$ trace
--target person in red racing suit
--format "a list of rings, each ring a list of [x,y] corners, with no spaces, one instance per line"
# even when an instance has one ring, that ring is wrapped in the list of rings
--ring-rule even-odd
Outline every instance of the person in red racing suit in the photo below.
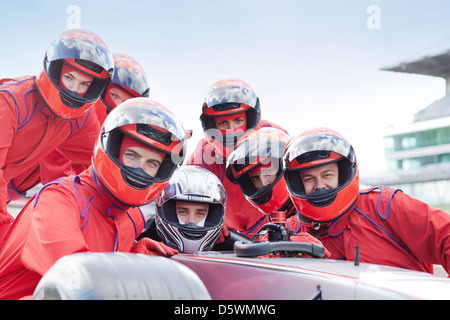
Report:
[[[138,206],[153,201],[168,182],[176,167],[182,163],[186,145],[184,129],[168,110],[147,98],[135,98],[123,103],[110,113],[105,122],[93,155],[92,166],[77,176],[64,177],[44,186],[26,205],[14,222],[0,248],[0,299],[18,299],[32,295],[35,287],[47,270],[61,257],[78,252],[127,252],[166,255],[176,255],[177,251],[148,238],[143,238],[135,242],[145,226],[145,219]]]
[[[296,229],[300,219],[303,223],[302,229],[316,236],[330,252],[333,259],[355,260],[357,246],[359,249],[361,262],[392,266],[433,273],[433,264],[441,264],[448,273],[450,269],[450,215],[443,211],[432,207],[405,194],[401,190],[379,187],[359,191],[359,176],[355,153],[349,142],[336,132],[323,128],[317,128],[306,132],[292,139],[286,149],[283,161],[286,183],[298,213],[297,217],[291,218],[290,223]]]
[[[50,46],[44,58],[44,69],[38,77],[32,76],[0,80],[0,120],[2,124],[0,130],[0,243],[14,219],[7,211],[7,202],[15,196],[21,195],[41,181],[41,176],[48,174],[45,167],[39,163],[57,148],[68,158],[87,167],[90,165],[90,159],[100,127],[90,109],[110,82],[114,64],[111,55],[103,41],[94,33],[81,30],[70,30],[61,34]],[[67,174],[65,167],[59,176]],[[94,56],[93,51],[99,54]]]
[[[203,103],[201,119],[205,137],[197,144],[196,148],[187,161],[187,165],[196,165],[207,169],[215,174],[221,181],[227,193],[227,201],[224,227],[223,232],[217,243],[224,242],[224,236],[228,236],[228,229],[240,232],[245,235],[249,235],[259,230],[260,227],[269,221],[267,216],[263,214],[246,200],[239,186],[229,181],[225,175],[227,158],[233,149],[235,144],[244,133],[262,127],[274,127],[288,133],[284,129],[277,125],[268,121],[260,119],[260,108],[259,99],[250,86],[240,79],[231,78],[218,81],[211,85]],[[235,122],[234,127],[230,126],[221,129],[220,122]]]
[[[129,56],[124,54],[113,54],[115,72],[111,83],[101,95],[99,100],[97,101],[92,109],[96,116],[99,122],[99,129],[110,111],[122,102],[134,97],[148,97],[150,91],[148,78],[142,66],[136,60]],[[90,164],[76,162],[78,156],[72,154],[70,149],[65,148],[62,146],[50,154],[40,162],[40,167],[41,183],[45,184],[63,176],[80,173],[87,168]]]

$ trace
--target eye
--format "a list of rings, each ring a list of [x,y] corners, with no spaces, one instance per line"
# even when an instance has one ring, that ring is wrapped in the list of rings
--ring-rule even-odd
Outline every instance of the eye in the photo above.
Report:
[[[149,160],[148,162],[147,160],[147,165],[151,168],[153,169],[158,168],[160,167],[160,163],[157,161],[153,160]]]
[[[326,178],[331,178],[335,175],[331,172],[328,172],[324,174],[323,177]]]
[[[180,209],[178,207],[176,211],[178,215],[184,216],[188,214],[186,210],[184,209]]]
[[[238,124],[242,125],[244,123],[245,119],[244,117],[240,117],[233,120],[236,124]]]
[[[227,126],[227,122],[225,121],[220,121],[222,122],[217,122],[216,125],[219,129],[223,128]]]
[[[125,152],[124,155],[125,156],[129,158],[134,158],[132,159],[136,158],[136,154],[133,152]]]
[[[304,183],[307,182],[312,182],[313,180],[313,178],[311,177],[303,177],[302,180]]]

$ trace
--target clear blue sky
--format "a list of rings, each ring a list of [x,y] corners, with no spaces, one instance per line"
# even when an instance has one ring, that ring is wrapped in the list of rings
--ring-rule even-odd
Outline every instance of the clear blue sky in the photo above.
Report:
[[[2,2],[0,41],[0,78],[36,74],[41,70],[43,56],[48,45],[57,35],[68,28],[72,15],[66,11],[71,4],[80,8],[80,27],[98,33],[108,45],[111,52],[129,54],[139,61],[149,75],[151,86],[150,96],[166,105],[180,117],[185,126],[194,130],[188,153],[192,152],[202,134],[199,118],[203,94],[210,84],[224,77],[238,77],[249,83],[260,97],[263,118],[284,126],[293,136],[315,126],[326,126],[341,132],[355,147],[362,175],[383,170],[385,166],[383,150],[382,129],[388,125],[411,120],[414,113],[445,94],[444,79],[380,71],[380,68],[450,50],[450,2],[443,0],[419,1],[393,0],[320,0],[316,1],[286,0],[143,0],[139,1],[109,0],[75,1],[23,0]],[[373,5],[379,10],[376,28],[369,28],[366,22],[374,22],[374,12],[366,10]]]

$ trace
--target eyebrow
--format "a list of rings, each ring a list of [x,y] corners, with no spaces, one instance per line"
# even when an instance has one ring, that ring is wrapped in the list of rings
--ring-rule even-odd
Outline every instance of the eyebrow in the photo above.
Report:
[[[188,208],[189,207],[177,206],[176,205],[176,209],[183,209],[187,210]],[[198,211],[206,211],[207,213],[208,209],[206,209],[198,208],[198,209],[195,210]]]
[[[322,171],[317,172],[319,173],[317,174],[322,174],[327,173],[329,172],[334,173],[334,170],[330,169],[326,169]],[[310,173],[303,173],[303,175],[301,171],[301,177],[312,176],[314,175]]]
[[[156,159],[149,159],[145,162],[149,162],[150,161],[158,163],[159,166],[160,164],[161,166],[162,162]]]

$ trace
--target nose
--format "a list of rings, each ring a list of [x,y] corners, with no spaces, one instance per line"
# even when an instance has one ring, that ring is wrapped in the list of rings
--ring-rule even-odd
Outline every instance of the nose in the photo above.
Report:
[[[69,81],[64,85],[66,86],[68,90],[73,91],[78,91],[78,84],[74,81]]]
[[[269,176],[265,175],[261,175],[260,178],[262,187],[265,187],[271,184],[272,182],[272,178]]]
[[[240,125],[233,121],[229,121],[228,124],[228,128],[231,129],[235,129],[240,128]]]
[[[189,213],[190,214],[186,215],[184,220],[185,224],[187,224],[193,222],[192,215]]]
[[[323,189],[327,188],[326,184],[324,180],[320,178],[317,178],[315,188],[315,190]]]
[[[80,94],[84,93],[84,88],[83,88],[81,83],[77,81],[71,81],[67,86],[67,87],[70,91],[74,91]]]

